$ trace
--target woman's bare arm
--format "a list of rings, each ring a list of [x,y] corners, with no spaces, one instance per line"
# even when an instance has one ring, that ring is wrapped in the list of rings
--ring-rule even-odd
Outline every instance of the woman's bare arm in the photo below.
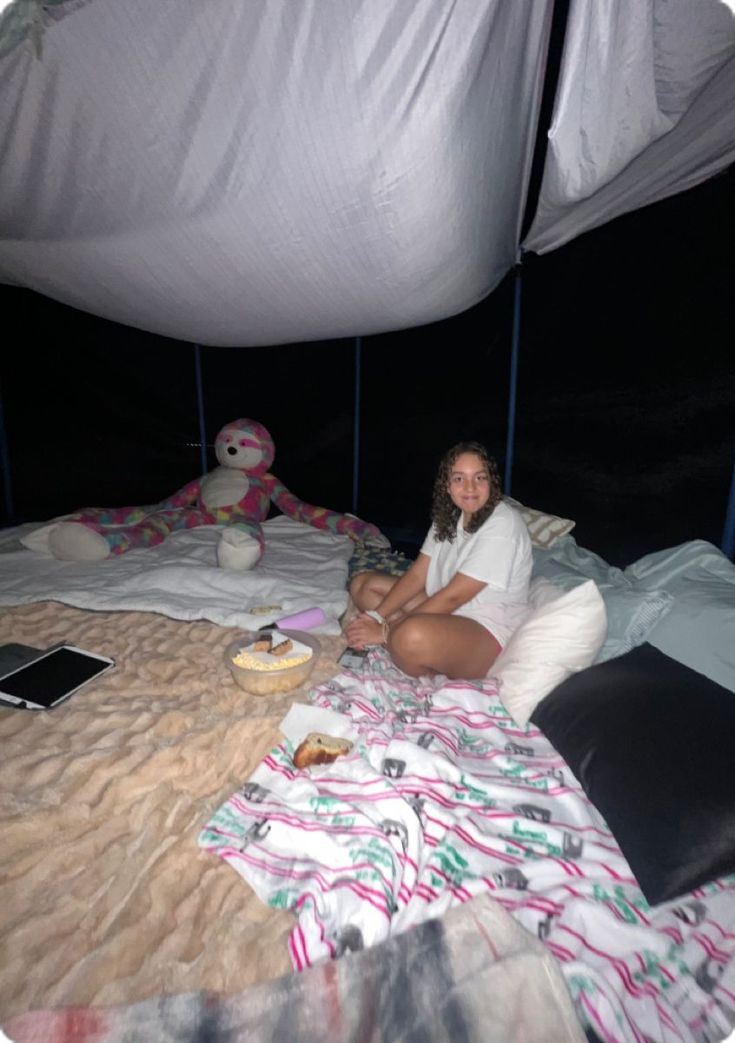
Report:
[[[415,610],[423,613],[448,614],[452,613],[475,597],[488,584],[458,572],[446,586],[427,599]]]

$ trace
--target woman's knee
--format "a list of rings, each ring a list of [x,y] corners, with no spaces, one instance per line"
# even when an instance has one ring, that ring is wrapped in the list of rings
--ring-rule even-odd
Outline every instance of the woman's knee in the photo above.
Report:
[[[359,573],[352,578],[349,587],[350,594],[354,602],[358,604],[360,597],[366,581],[367,573]]]
[[[350,583],[349,589],[353,601],[358,608],[363,610],[376,608],[391,589],[396,581],[395,577],[375,571],[370,571],[357,574]]]
[[[373,572],[363,572],[354,576],[349,586],[350,594],[356,606],[362,610],[373,607],[372,601],[380,600],[380,592],[372,590],[375,585],[374,578],[376,574]]]
[[[426,627],[419,616],[411,616],[391,627],[389,635],[388,648],[390,652],[404,659],[420,659],[427,646],[427,638]]]

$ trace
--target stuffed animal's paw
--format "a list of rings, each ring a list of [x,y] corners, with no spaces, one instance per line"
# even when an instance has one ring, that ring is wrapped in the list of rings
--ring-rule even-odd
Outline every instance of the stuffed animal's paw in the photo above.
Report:
[[[111,555],[110,547],[105,539],[92,529],[83,524],[71,521],[58,523],[50,530],[48,538],[48,550],[56,559],[71,561],[97,561],[106,559]]]
[[[217,559],[219,567],[239,571],[246,571],[253,568],[261,558],[261,549],[257,540],[245,531],[233,527],[225,529],[220,538],[217,548]]]
[[[39,526],[33,529],[25,535],[19,538],[19,542],[28,549],[40,553],[47,555],[51,555],[50,539],[51,533],[55,531],[59,525],[67,516],[62,516],[44,525]]]

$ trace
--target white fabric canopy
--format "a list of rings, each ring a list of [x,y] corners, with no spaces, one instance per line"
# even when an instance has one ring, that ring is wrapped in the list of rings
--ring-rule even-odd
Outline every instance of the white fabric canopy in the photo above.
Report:
[[[29,38],[0,61],[0,277],[112,320],[187,341],[218,345],[252,345],[354,336],[427,323],[470,307],[489,293],[514,262],[532,153],[551,9],[549,0],[299,0],[92,0],[46,28],[38,61]]]
[[[719,0],[572,0],[537,213],[523,246],[540,254],[558,247],[574,237],[617,216],[696,185],[735,161],[735,20],[732,9]]]
[[[357,336],[425,324],[468,309],[492,290],[516,261],[545,72],[552,0],[124,0],[54,0],[44,34],[29,32],[39,0],[13,0],[0,18],[0,278],[115,321],[193,343],[246,346]],[[696,184],[735,161],[735,17],[724,0],[572,0],[537,214],[523,246],[542,253],[613,217]]]

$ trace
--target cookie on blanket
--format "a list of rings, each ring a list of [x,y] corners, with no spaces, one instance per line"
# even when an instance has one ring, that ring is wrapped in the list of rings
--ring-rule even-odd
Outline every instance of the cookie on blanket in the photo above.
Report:
[[[354,745],[351,741],[317,732],[310,732],[297,748],[294,754],[293,761],[296,768],[304,768],[314,765],[333,763],[339,756],[347,755]]]

